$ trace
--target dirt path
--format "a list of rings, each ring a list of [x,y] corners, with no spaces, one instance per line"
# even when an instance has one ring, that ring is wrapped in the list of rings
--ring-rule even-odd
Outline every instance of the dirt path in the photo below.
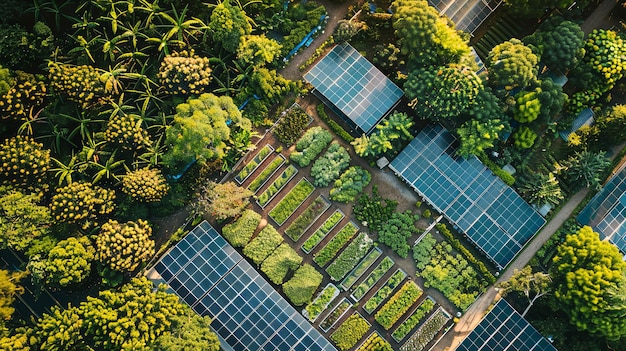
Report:
[[[593,29],[608,29],[612,26],[612,22],[610,20],[610,14],[619,1],[620,0],[604,0],[593,12],[585,21],[581,26],[582,29],[585,34],[589,34]]]
[[[350,1],[340,2],[329,0],[317,0],[317,2],[325,7],[329,18],[325,28],[319,36],[317,36],[309,47],[305,48],[294,56],[291,59],[287,65],[278,72],[287,79],[296,81],[301,79],[303,73],[299,71],[299,66],[307,59],[312,56],[317,48],[331,36],[339,20],[344,19],[351,3]]]

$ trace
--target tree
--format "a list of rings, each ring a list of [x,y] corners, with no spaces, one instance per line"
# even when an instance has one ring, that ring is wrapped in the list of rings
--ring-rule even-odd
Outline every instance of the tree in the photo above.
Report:
[[[484,120],[472,119],[462,124],[456,131],[461,144],[456,153],[464,158],[468,158],[472,155],[479,155],[487,149],[494,147],[494,142],[498,140],[500,133],[505,129],[505,125],[498,119],[490,119]]]
[[[252,73],[250,77],[249,87],[250,91],[243,91],[246,98],[255,94],[263,100],[268,106],[279,102],[287,94],[291,92],[298,92],[299,88],[298,83],[286,79],[274,70],[270,70],[266,68],[259,68]]]
[[[576,66],[578,62],[584,55],[584,33],[581,28],[577,23],[571,21],[567,21],[560,17],[555,16],[549,18],[541,24],[535,33],[524,38],[523,42],[530,47],[542,63],[552,69],[565,73],[571,68]]]
[[[115,220],[110,220],[106,223],[102,225],[95,242],[97,251],[96,259],[106,267],[114,271],[125,273],[131,273],[141,264],[148,261],[154,254],[155,243],[150,237],[152,233],[152,229],[147,221],[139,219],[137,222],[130,221],[125,223],[120,223]]]
[[[347,42],[362,30],[366,29],[367,27],[364,22],[358,21],[353,18],[349,20],[343,19],[337,22],[337,26],[333,34],[333,38],[336,43],[340,43]]]
[[[623,316],[626,311],[624,307],[616,309],[608,303],[612,295],[610,291],[626,284],[626,263],[622,259],[622,255],[612,243],[600,240],[598,233],[593,232],[592,227],[585,226],[577,232],[568,235],[563,243],[558,247],[551,273],[555,283],[555,296],[561,305],[561,309],[569,316],[570,322],[580,330],[586,330],[593,334],[600,335],[610,340],[616,340],[626,335],[626,320]]]
[[[225,0],[214,7],[210,17],[210,21],[208,27],[213,36],[213,40],[222,44],[224,49],[232,53],[236,52],[239,46],[242,37],[251,33],[252,27],[249,22],[250,20],[245,13],[240,7],[231,5],[229,0]]]
[[[517,87],[525,87],[536,77],[537,71],[538,58],[529,47],[525,46],[520,40],[513,38],[494,47],[489,53],[486,63],[489,74],[489,83],[495,87],[504,87],[507,91]]]
[[[96,224],[106,215],[112,212],[115,207],[115,191],[106,189],[84,182],[74,182],[64,187],[56,188],[56,193],[51,200],[50,207],[53,217],[56,221],[74,224],[81,224],[84,229]]]
[[[87,237],[81,237],[79,238],[71,237],[57,243],[55,247],[50,251],[48,257],[42,260],[31,258],[28,267],[36,281],[39,281],[51,287],[59,287],[63,288],[81,283],[88,277],[91,271],[91,263],[94,258],[95,251],[90,241]]]
[[[198,199],[195,205],[196,209],[203,213],[211,216],[220,221],[230,218],[238,217],[249,204],[249,198],[254,194],[246,188],[237,186],[234,182],[228,182],[220,184],[210,181],[200,187],[197,193]]]
[[[598,116],[595,123],[592,127],[594,134],[597,134],[597,139],[603,146],[608,147],[619,144],[626,140],[626,105],[616,105]]]
[[[504,2],[506,7],[514,16],[518,16],[524,18],[537,18],[543,16],[549,9],[555,8],[564,9],[571,5],[574,0],[505,0]]]
[[[514,115],[515,120],[522,123],[528,123],[533,121],[539,117],[541,110],[541,103],[538,97],[538,90],[532,91],[526,91],[518,93],[516,97],[516,109]]]
[[[0,187],[0,248],[9,248],[23,252],[28,248],[35,239],[45,236],[49,233],[49,227],[52,222],[52,217],[50,211],[47,207],[38,205],[43,196],[36,194],[26,194],[20,191],[9,188]]]
[[[211,331],[210,327],[211,319],[207,316],[200,316],[189,308],[185,308],[185,314],[178,315],[171,317],[172,325],[169,331],[164,333],[156,339],[152,350],[159,351],[180,351],[193,350],[216,351],[220,351],[220,342],[215,333]]]
[[[177,105],[173,124],[166,128],[166,142],[169,146],[169,150],[163,155],[163,162],[172,174],[176,174],[184,169],[189,164],[195,161],[201,164],[210,161],[222,159],[226,154],[229,144],[233,145],[232,132],[235,128],[251,131],[251,122],[246,118],[242,117],[241,113],[230,97],[224,96],[219,97],[213,94],[205,93],[196,98],[189,98],[186,103]]]
[[[556,206],[564,199],[564,195],[558,181],[553,173],[543,174],[544,173],[529,172],[526,176],[521,178],[521,184],[518,189],[523,198],[528,202],[539,207],[546,205]]]
[[[515,269],[513,275],[506,281],[497,285],[502,292],[503,296],[511,292],[522,294],[527,298],[529,304],[523,312],[521,317],[524,317],[536,301],[543,296],[551,292],[552,286],[552,280],[549,274],[542,272],[537,272],[533,273],[531,267],[528,265],[520,270]]]
[[[410,105],[421,118],[437,121],[441,119],[454,120],[473,103],[478,94],[483,87],[481,80],[473,71],[466,67],[458,66],[451,66],[441,67],[436,66],[414,70],[409,75],[404,85],[405,94],[411,101]]]
[[[406,258],[408,255],[411,247],[409,245],[407,241],[417,230],[414,222],[420,217],[412,214],[410,210],[400,213],[395,211],[386,222],[384,222],[378,232],[378,241],[388,246],[402,258]]]
[[[552,119],[559,115],[563,107],[568,100],[567,94],[563,93],[562,87],[554,82],[550,77],[541,81],[536,89],[538,90],[537,96],[541,104],[541,106],[539,118],[545,123],[552,121]]]
[[[301,306],[310,302],[313,295],[322,282],[323,276],[312,266],[308,264],[304,264],[297,269],[291,279],[283,284],[283,290],[288,299],[296,306]]]
[[[39,347],[40,350],[60,351],[65,350],[85,350],[86,338],[82,333],[85,323],[78,308],[69,306],[67,309],[63,309],[58,306],[53,306],[50,313],[46,313],[38,320],[36,325],[33,329],[31,342]]]
[[[419,67],[427,67],[433,65],[445,65],[459,62],[462,56],[469,54],[469,47],[466,40],[461,37],[455,29],[451,27],[446,19],[440,16],[438,11],[423,0],[396,0],[392,3],[393,11],[393,27],[398,38],[402,53],[407,55],[410,63]]]
[[[264,35],[246,35],[241,38],[241,41],[237,50],[237,58],[254,67],[259,67],[265,64],[273,62],[275,58],[279,55],[282,47],[278,42],[273,39],[268,38]]]
[[[169,187],[164,176],[163,175],[160,170],[156,169],[144,168],[129,172],[122,178],[122,191],[137,201],[142,202],[158,202],[169,192]]]
[[[12,305],[15,297],[23,292],[23,288],[19,285],[19,281],[26,275],[22,272],[10,272],[6,270],[0,270],[0,329],[4,328],[4,322],[10,319],[14,311]]]
[[[133,114],[127,114],[122,112],[117,114],[109,119],[104,135],[107,142],[120,146],[124,149],[133,151],[150,145],[151,143],[148,133],[142,126],[143,120],[139,115]]]
[[[526,126],[520,126],[513,136],[514,140],[514,144],[516,147],[525,149],[529,148],[533,145],[536,138],[537,138],[537,134],[533,130]]]
[[[166,93],[176,95],[188,96],[193,95],[199,95],[209,90],[209,86],[212,76],[212,71],[210,67],[209,58],[196,55],[193,50],[188,51],[184,50],[180,52],[175,52],[165,57],[162,62],[157,75]]]
[[[565,178],[572,185],[581,182],[587,187],[592,187],[596,189],[600,189],[602,185],[602,181],[601,177],[611,164],[611,161],[606,157],[605,152],[593,152],[585,150],[580,152],[577,152],[562,164],[563,167],[561,172],[565,172]]]
[[[0,184],[11,184],[22,187],[31,187],[37,184],[41,184],[41,181],[50,167],[50,150],[44,149],[42,144],[37,142],[29,137],[17,136],[12,138],[6,139],[0,147]]]

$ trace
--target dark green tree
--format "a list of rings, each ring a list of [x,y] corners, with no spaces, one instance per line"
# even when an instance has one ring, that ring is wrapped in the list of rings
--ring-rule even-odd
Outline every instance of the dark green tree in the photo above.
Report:
[[[584,55],[584,33],[578,24],[574,22],[564,20],[560,17],[556,16],[545,20],[534,33],[524,38],[523,42],[530,47],[539,58],[540,62],[552,69],[565,73],[571,68],[576,66],[579,61]]]
[[[473,155],[479,155],[487,149],[494,147],[494,142],[498,140],[500,133],[505,129],[505,125],[498,119],[487,119],[485,120],[473,119],[462,124],[456,131],[456,132],[459,137],[461,145],[457,151],[457,154],[463,157],[467,158]]]
[[[542,173],[530,172],[519,180],[521,184],[518,189],[523,198],[528,202],[537,206],[540,207],[547,204],[548,205],[556,206],[564,199],[564,195],[558,181],[553,173],[544,174]]]
[[[518,87],[525,87],[536,78],[538,59],[531,49],[523,44],[520,40],[514,38],[495,46],[490,52],[486,61],[489,73],[489,84],[495,87],[503,87],[508,90]]]
[[[563,161],[561,172],[565,172],[565,178],[571,185],[581,183],[585,186],[597,189],[601,188],[603,179],[601,178],[612,163],[606,156],[605,152],[593,152],[585,150],[576,153],[564,162]]]
[[[213,36],[213,40],[221,44],[229,52],[234,53],[239,48],[240,42],[242,37],[251,33],[252,29],[249,19],[244,11],[238,5],[231,5],[229,0],[225,0],[214,7],[210,17],[210,21],[208,27]]]

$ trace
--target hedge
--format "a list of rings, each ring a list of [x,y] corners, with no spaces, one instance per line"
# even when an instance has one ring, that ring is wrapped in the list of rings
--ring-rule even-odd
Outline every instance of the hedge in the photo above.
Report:
[[[275,228],[268,224],[261,231],[253,240],[244,247],[243,254],[249,258],[258,266],[283,242],[283,238],[281,234],[277,232]]]
[[[319,116],[329,127],[334,133],[348,143],[352,142],[355,138],[350,134],[340,125],[335,121],[330,118],[326,112],[324,104],[318,104],[316,108]]]
[[[291,279],[283,284],[283,290],[288,299],[296,306],[301,306],[310,302],[314,293],[322,282],[323,278],[322,274],[317,271],[314,267],[308,264],[304,264],[297,269]]]
[[[330,199],[334,201],[345,203],[353,202],[358,195],[362,193],[364,187],[370,183],[371,179],[370,173],[366,170],[358,166],[352,166],[345,171],[335,182],[330,192]]]
[[[323,267],[330,262],[347,242],[351,240],[353,236],[357,233],[358,227],[352,222],[348,222],[321,250],[314,255],[314,261],[321,267]]]
[[[297,269],[302,261],[302,257],[286,243],[283,243],[270,254],[261,264],[261,269],[267,276],[269,280],[276,284],[282,284],[287,274],[291,271]]]
[[[222,233],[226,240],[234,247],[244,247],[250,240],[262,218],[259,214],[252,210],[246,209],[236,221],[223,227]]]
[[[515,183],[515,179],[512,175],[505,171],[492,161],[488,157],[484,152],[482,155],[477,155],[481,162],[488,168],[507,185],[511,186]]]
[[[340,350],[344,351],[351,348],[368,332],[370,325],[364,318],[357,313],[355,313],[349,317],[341,325],[331,336],[331,340],[335,343]]]
[[[306,306],[303,313],[309,320],[309,321],[314,322],[317,318],[326,308],[339,293],[339,289],[332,284],[328,284],[311,303]]]

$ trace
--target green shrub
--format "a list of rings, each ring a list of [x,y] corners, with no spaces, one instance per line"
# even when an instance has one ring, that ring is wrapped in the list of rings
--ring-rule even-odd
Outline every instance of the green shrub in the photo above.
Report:
[[[343,170],[347,168],[350,162],[350,155],[346,149],[334,141],[328,148],[326,152],[318,159],[314,163],[311,169],[311,175],[313,178],[313,184],[318,187],[324,187],[335,181],[339,176]]]
[[[232,223],[231,223],[223,227],[222,233],[226,240],[234,247],[244,247],[250,240],[261,220],[261,215],[252,210],[246,209],[238,219]]]
[[[384,339],[377,332],[373,332],[366,340],[356,351],[393,351],[393,349],[388,341]]]
[[[345,320],[341,325],[331,336],[331,340],[343,351],[350,349],[361,339],[370,328],[370,324],[362,317],[357,312]]]
[[[283,290],[288,299],[296,306],[301,306],[310,302],[314,293],[322,282],[323,276],[312,266],[308,264],[304,264],[296,270],[292,278],[283,284]]]
[[[307,253],[310,253],[313,248],[318,245],[335,226],[345,217],[343,213],[339,210],[335,210],[335,211],[329,218],[325,220],[323,224],[306,240],[302,246],[302,250]]]
[[[283,241],[283,237],[278,233],[274,227],[268,224],[268,225],[264,227],[258,235],[244,247],[243,254],[252,260],[256,265],[260,265]]]
[[[334,187],[330,190],[330,199],[334,201],[345,203],[353,202],[357,195],[361,194],[363,190],[371,181],[371,176],[368,171],[358,166],[351,166],[334,182]]]
[[[341,279],[354,268],[357,264],[367,253],[373,245],[373,241],[365,233],[361,233],[357,238],[355,238],[327,268],[326,270],[333,280],[337,281]]]
[[[265,259],[261,265],[261,269],[267,276],[269,280],[276,284],[282,284],[289,271],[294,270],[299,266],[302,261],[302,257],[295,252],[291,246],[286,243],[283,243],[277,248]]]
[[[340,125],[329,117],[326,112],[323,104],[318,104],[316,110],[317,108],[318,115],[329,127],[334,133],[346,142],[351,143],[355,138],[351,135]]]
[[[269,216],[278,224],[281,225],[293,214],[306,198],[308,198],[315,189],[316,188],[303,177],[296,185],[295,187],[290,190],[288,194],[284,196],[282,200],[269,212]]]
[[[396,341],[400,342],[403,338],[426,317],[435,306],[435,303],[429,297],[423,301],[413,313],[394,331],[392,335]]]
[[[380,323],[387,331],[399,320],[402,315],[407,312],[410,308],[419,298],[422,294],[422,290],[412,281],[407,281],[389,300],[376,314],[375,317],[376,321]]]
[[[277,155],[266,167],[248,186],[248,189],[254,193],[261,188],[264,184],[276,171],[279,168],[285,163],[285,158],[281,155]]]
[[[416,263],[417,270],[422,270],[429,263],[431,259],[431,253],[437,241],[433,238],[432,234],[428,233],[413,247],[413,257]]]
[[[407,241],[418,230],[414,223],[420,218],[416,215],[412,215],[412,211],[408,210],[402,213],[394,212],[388,220],[382,224],[380,229],[378,232],[378,241],[388,246],[402,258],[406,258],[410,250],[410,247]]]
[[[330,207],[330,204],[320,195],[303,211],[301,215],[297,217],[289,227],[285,230],[285,234],[287,234],[292,240],[297,241],[302,235],[311,225],[314,222]]]
[[[273,132],[280,141],[289,146],[297,140],[311,120],[307,113],[298,106],[293,106],[281,117],[273,131]]]
[[[339,293],[339,289],[335,286],[329,283],[319,294],[312,302],[305,307],[306,314],[308,319],[312,322],[319,316]]]
[[[397,206],[397,202],[383,198],[378,194],[378,190],[375,184],[372,189],[372,197],[364,193],[358,198],[357,202],[353,207],[355,216],[359,221],[367,223],[366,225],[373,230],[380,230],[381,226],[392,216]]]
[[[332,134],[328,131],[320,127],[312,127],[306,131],[304,135],[300,138],[296,144],[296,151],[292,152],[290,156],[291,161],[295,162],[301,167],[305,167],[309,165],[315,157],[317,157],[332,140]]]
[[[358,227],[352,222],[348,222],[321,250],[314,255],[314,261],[321,267],[323,267],[331,261],[345,244],[351,240],[353,236],[357,233]]]

